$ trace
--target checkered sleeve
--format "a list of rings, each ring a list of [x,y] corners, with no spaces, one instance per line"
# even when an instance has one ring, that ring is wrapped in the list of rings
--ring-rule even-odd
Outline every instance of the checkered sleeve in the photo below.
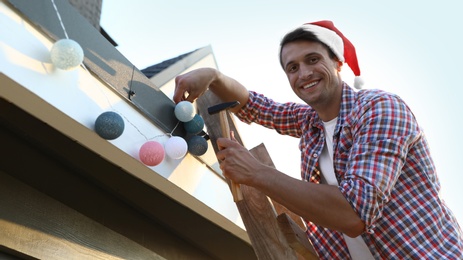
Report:
[[[295,137],[300,137],[302,132],[301,129],[302,129],[301,125],[304,124],[304,116],[310,109],[310,107],[306,105],[290,102],[286,103],[279,103],[262,95],[252,91],[250,91],[249,99],[246,105],[239,111],[235,114],[239,119],[247,124],[256,123],[268,128],[276,130],[278,133]]]
[[[357,212],[366,225],[368,232],[372,232],[376,222],[382,215],[384,205],[390,199],[391,193],[401,173],[411,146],[420,138],[421,132],[411,111],[401,99],[394,95],[375,95],[364,98],[359,102],[346,123],[350,127],[344,127],[350,131],[342,135],[352,135],[352,144],[347,144],[342,141],[347,139],[341,138],[340,146],[351,146],[350,152],[346,155],[347,159],[346,171],[340,184],[340,189],[352,206]]]

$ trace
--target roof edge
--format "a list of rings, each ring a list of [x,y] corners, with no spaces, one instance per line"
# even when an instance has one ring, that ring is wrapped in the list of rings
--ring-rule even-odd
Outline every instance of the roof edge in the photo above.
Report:
[[[154,83],[156,86],[160,87],[167,83],[199,61],[209,55],[213,55],[213,53],[211,45],[209,45],[198,49],[190,53],[184,57],[178,60],[174,63],[158,73],[150,77],[150,81]]]

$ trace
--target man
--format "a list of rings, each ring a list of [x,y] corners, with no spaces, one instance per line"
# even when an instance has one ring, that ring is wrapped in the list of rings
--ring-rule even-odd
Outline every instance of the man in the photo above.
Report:
[[[439,197],[440,186],[426,140],[411,111],[398,96],[377,90],[364,90],[356,91],[341,80],[340,71],[345,61],[358,77],[360,73],[354,47],[330,21],[321,21],[303,25],[287,34],[281,42],[280,61],[292,89],[306,104],[288,103],[278,103],[260,94],[248,90],[235,80],[209,68],[199,69],[177,77],[174,101],[188,100],[192,102],[208,89],[225,101],[239,100],[241,104],[232,111],[243,121],[249,123],[253,122],[275,130],[279,133],[300,138],[302,181],[261,164],[243,147],[235,141],[222,138],[217,141],[221,150],[217,155],[225,176],[237,183],[253,186],[303,218],[308,223],[307,235],[321,259],[463,259],[463,241],[461,229],[451,212]]]

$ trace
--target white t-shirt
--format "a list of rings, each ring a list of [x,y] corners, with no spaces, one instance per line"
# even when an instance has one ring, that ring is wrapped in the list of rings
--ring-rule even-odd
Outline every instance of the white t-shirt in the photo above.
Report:
[[[333,159],[333,136],[337,121],[337,117],[329,122],[323,122],[324,126],[325,136],[325,145],[319,160],[320,169],[321,173],[321,182],[325,184],[339,186],[334,172]],[[353,238],[343,234],[346,243],[348,247],[349,252],[353,260],[365,260],[374,259],[372,255],[364,241],[361,236]]]

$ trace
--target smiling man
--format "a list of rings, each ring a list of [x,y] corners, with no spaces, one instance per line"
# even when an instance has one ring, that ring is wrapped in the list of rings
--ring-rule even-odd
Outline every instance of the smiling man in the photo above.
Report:
[[[209,89],[225,101],[239,100],[242,104],[232,110],[239,119],[247,123],[256,123],[275,130],[280,134],[289,135],[300,139],[301,161],[301,181],[260,163],[243,147],[235,141],[222,138],[217,141],[221,150],[217,155],[225,176],[237,183],[255,187],[303,218],[307,224],[307,235],[321,259],[463,259],[463,241],[461,229],[451,212],[439,196],[440,186],[425,136],[409,108],[400,97],[380,90],[354,90],[341,79],[340,72],[346,62],[356,76],[361,76],[353,44],[329,21],[320,21],[303,25],[291,31],[282,39],[280,51],[280,62],[294,93],[306,103],[278,103],[258,93],[248,90],[238,82],[214,69],[203,68],[176,77],[175,103],[184,100],[192,102]],[[357,79],[353,86],[360,87]]]

